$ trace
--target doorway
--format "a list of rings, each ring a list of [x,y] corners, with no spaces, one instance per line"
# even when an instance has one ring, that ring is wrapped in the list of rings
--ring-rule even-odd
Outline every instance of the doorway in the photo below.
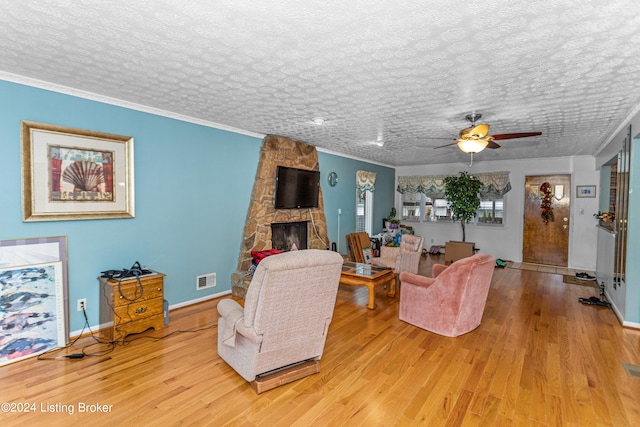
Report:
[[[523,239],[523,262],[564,267],[568,267],[568,248],[570,225],[571,175],[544,175],[540,176],[525,176],[524,216]],[[550,197],[553,217],[547,216],[549,220],[545,223],[543,216],[542,199],[545,193],[541,187],[545,182],[549,184],[547,193]]]

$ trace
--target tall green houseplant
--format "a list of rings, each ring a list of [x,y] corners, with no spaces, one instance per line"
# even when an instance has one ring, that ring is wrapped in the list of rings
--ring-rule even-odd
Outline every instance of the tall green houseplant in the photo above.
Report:
[[[480,200],[479,191],[482,186],[481,181],[469,175],[468,172],[460,172],[459,176],[449,176],[444,179],[445,187],[445,197],[449,204],[454,220],[459,220],[462,228],[462,241],[466,241],[465,228],[465,223],[471,222],[480,206]]]

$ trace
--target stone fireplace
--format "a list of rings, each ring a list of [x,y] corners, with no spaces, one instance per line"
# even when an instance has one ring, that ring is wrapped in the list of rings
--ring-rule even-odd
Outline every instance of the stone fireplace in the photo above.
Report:
[[[273,249],[277,245],[287,245],[287,239],[293,240],[293,236],[278,237],[282,224],[292,224],[287,227],[306,236],[306,249],[327,249],[329,244],[322,192],[320,187],[318,208],[292,209],[275,209],[274,204],[277,165],[310,170],[319,170],[317,151],[313,146],[284,137],[267,135],[263,141],[249,207],[247,214],[237,266],[237,270],[231,278],[233,296],[244,298],[252,277],[249,272],[252,266],[251,251]],[[275,241],[272,224],[276,225]],[[303,226],[299,224],[304,222],[304,232],[300,231]],[[303,248],[296,243],[297,248]]]

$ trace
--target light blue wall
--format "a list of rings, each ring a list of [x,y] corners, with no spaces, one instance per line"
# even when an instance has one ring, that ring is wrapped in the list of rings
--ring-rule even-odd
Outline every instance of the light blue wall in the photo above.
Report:
[[[362,170],[376,172],[376,179],[374,197],[373,233],[377,235],[382,229],[382,219],[387,216],[394,202],[395,169],[346,158],[322,152],[318,152],[321,175],[321,182],[322,186],[329,240],[336,243],[341,253],[347,254],[345,235],[355,231],[356,179],[356,170]],[[332,171],[338,173],[339,183],[334,187],[328,185],[328,174]],[[340,208],[341,214],[337,214]]]
[[[602,166],[601,173],[607,177],[601,176],[601,183],[609,178],[610,170],[606,168],[606,165],[616,161],[618,153],[623,148],[623,143],[628,136],[628,129],[630,125],[632,131],[631,156],[631,164],[629,174],[629,180],[627,228],[627,244],[625,282],[625,287],[619,287],[616,292],[623,292],[624,304],[622,311],[618,310],[618,315],[622,316],[623,324],[640,329],[640,265],[637,261],[640,257],[640,205],[640,145],[640,112],[632,117],[630,121],[621,126],[620,130],[607,146],[599,153],[596,159],[597,164]],[[611,301],[615,303],[615,299]]]
[[[98,325],[99,287],[96,278],[102,270],[128,268],[135,261],[166,274],[165,298],[172,304],[201,298],[230,288],[230,276],[235,269],[245,217],[255,174],[261,140],[255,138],[21,85],[0,81],[0,191],[3,208],[0,212],[0,239],[22,238],[64,235],[68,238],[70,322],[70,330],[82,328],[83,319],[74,306],[77,298],[86,298],[90,324]],[[20,120],[27,120],[82,129],[133,136],[135,147],[135,219],[124,219],[22,223],[21,216]],[[196,291],[195,276],[210,272],[217,272],[218,286],[212,290]]]
[[[0,82],[0,240],[52,236],[68,236],[70,331],[80,331],[84,320],[75,307],[76,299],[87,298],[87,312],[91,326],[99,324],[99,285],[96,278],[102,270],[128,268],[135,261],[166,274],[165,297],[172,306],[229,290],[231,274],[235,271],[246,215],[257,167],[261,139],[9,82]],[[20,120],[24,120],[135,137],[135,219],[122,219],[79,221],[21,222]],[[346,191],[349,178],[359,168],[380,171],[378,189],[385,211],[391,205],[392,195],[387,194],[394,181],[393,170],[331,155],[322,155],[321,165],[324,183],[329,170],[338,170],[342,180],[335,190],[323,185],[325,204],[334,210],[343,205],[344,218],[350,218],[340,233],[353,229],[353,190]],[[217,272],[217,287],[196,292],[195,276]],[[331,223],[328,232],[334,242],[337,234],[337,224]]]

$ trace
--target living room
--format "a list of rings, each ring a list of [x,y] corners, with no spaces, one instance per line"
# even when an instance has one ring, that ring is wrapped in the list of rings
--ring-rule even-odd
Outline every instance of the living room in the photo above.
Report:
[[[165,295],[171,306],[170,323],[197,309],[199,302],[211,300],[229,293],[231,276],[235,267],[262,141],[259,137],[222,130],[11,82],[0,81],[2,92],[0,130],[2,136],[2,190],[7,208],[0,212],[2,239],[25,239],[44,236],[68,236],[69,302],[71,307],[77,298],[86,298],[89,324],[94,331],[98,326],[99,287],[97,278],[103,270],[128,267],[135,260],[166,275]],[[136,217],[131,219],[72,221],[21,222],[20,120],[31,120],[77,128],[105,130],[119,134],[135,136]],[[374,223],[381,224],[390,206],[398,205],[401,196],[394,191],[398,175],[414,175],[427,169],[420,167],[393,168],[320,151],[318,154],[329,241],[338,242],[338,222],[341,235],[355,229],[355,174],[360,169],[376,172]],[[497,230],[492,227],[468,227],[468,240],[475,241],[484,249],[506,259],[517,259],[519,241],[521,234],[518,197],[522,197],[524,174],[550,171],[570,173],[577,182],[599,182],[594,157],[579,156],[565,159],[534,159],[524,162],[497,162],[479,163],[474,166],[478,171],[509,170],[513,188],[507,204],[504,227]],[[589,200],[581,205],[579,200],[574,209],[584,209],[586,215],[577,215],[582,232],[573,234],[571,263],[581,269],[595,270],[594,238],[590,230],[596,225],[589,212],[597,210],[596,200]],[[416,232],[438,243],[459,238],[459,224],[414,224]],[[196,291],[195,276],[213,271],[217,273],[217,287]],[[72,337],[81,332],[85,321],[81,313],[69,308],[70,329]],[[466,168],[461,164],[427,168],[430,173],[443,173]],[[333,187],[325,184],[330,170],[338,173],[339,183]],[[179,325],[184,329],[190,329],[183,321]],[[347,252],[343,243],[340,252]]]
[[[101,328],[99,276],[103,270],[128,268],[135,262],[164,274],[164,296],[170,308],[167,333],[216,325],[215,304],[231,292],[231,278],[236,270],[264,135],[92,93],[91,88],[78,89],[0,71],[0,192],[3,202],[0,212],[0,241],[65,236],[68,265],[67,327],[70,338]],[[197,403],[211,411],[224,405],[223,400],[243,399],[263,408],[276,400],[283,415],[298,401],[318,400],[326,388],[336,390],[330,404],[340,406],[354,395],[374,397],[361,388],[385,390],[402,376],[404,367],[411,366],[411,374],[442,368],[447,357],[466,370],[469,360],[483,359],[486,365],[533,363],[539,374],[541,362],[510,349],[489,358],[482,348],[490,347],[498,336],[507,335],[501,346],[537,348],[542,336],[520,341],[518,337],[535,328],[545,335],[553,324],[572,319],[569,328],[580,329],[581,342],[549,332],[551,345],[598,346],[597,341],[587,341],[588,327],[599,328],[596,335],[614,334],[611,345],[631,363],[639,363],[633,336],[640,325],[640,291],[632,286],[640,277],[640,265],[627,263],[626,311],[622,317],[602,311],[581,311],[571,303],[588,292],[578,287],[563,292],[557,277],[505,270],[496,272],[499,300],[513,305],[500,309],[497,301],[492,302],[487,320],[494,328],[456,342],[423,335],[398,323],[395,302],[380,296],[381,308],[367,312],[362,291],[340,289],[333,353],[328,353],[327,369],[303,388],[295,384],[261,399],[247,396],[250,389],[215,355],[214,328],[205,331],[206,345],[188,333],[175,340],[119,347],[106,356],[75,362],[63,361],[46,375],[46,362],[29,359],[24,372],[11,365],[12,392],[1,397],[22,399],[55,396],[55,387],[68,388],[65,403],[91,383],[97,384],[107,376],[122,386],[116,401],[126,406],[125,389],[140,386],[130,377],[117,377],[117,359],[129,375],[149,362],[143,381],[145,393],[153,390],[155,364],[150,359],[179,372],[180,380],[170,372],[163,372],[161,384],[179,383],[181,391],[195,385],[187,400],[218,387],[221,393]],[[610,143],[597,154],[481,161],[477,156],[471,168],[468,162],[395,166],[318,147],[318,160],[328,240],[346,255],[345,235],[356,230],[356,172],[362,170],[376,173],[372,222],[374,234],[380,232],[391,207],[401,208],[402,195],[396,191],[400,177],[410,176],[507,171],[512,189],[505,196],[504,222],[499,226],[468,225],[466,240],[475,242],[480,250],[517,263],[522,260],[524,179],[532,174],[570,174],[572,196],[579,185],[597,186],[597,197],[572,199],[568,267],[577,271],[596,271],[598,258],[595,213],[605,209],[609,176],[601,171],[617,155],[629,127],[640,130],[639,104],[618,125]],[[132,167],[134,208],[131,218],[46,221],[24,221],[22,175],[26,164],[21,152],[21,125],[24,121],[131,137],[135,143]],[[425,239],[425,247],[461,239],[459,223],[422,221],[404,223]],[[422,408],[420,400],[428,401],[429,385],[412,386],[405,377],[403,398],[412,400],[408,412],[417,418],[404,419],[405,414],[391,418],[392,423],[419,423],[421,414],[439,412],[435,402]],[[637,395],[637,387],[596,364],[599,353],[594,351],[579,362],[591,369],[613,389],[616,383],[629,388],[612,393],[607,411],[614,412],[622,394]],[[600,389],[589,399],[590,376],[582,372],[567,395],[582,397],[582,405],[564,407],[564,420],[589,422],[586,402],[597,402]],[[630,201],[628,259],[638,259],[640,232],[632,227],[640,220],[637,196]],[[523,373],[521,399],[511,399],[522,412],[534,394],[538,411],[546,404],[534,391],[538,380]],[[381,420],[372,408],[349,407],[336,422],[348,422],[350,414],[367,413],[366,421]],[[464,391],[439,389],[437,403],[466,396]],[[181,363],[203,370],[212,365],[216,375],[207,376],[205,383]],[[198,289],[197,277],[215,273],[215,286]],[[632,159],[631,189],[640,182],[638,155]],[[401,347],[439,363],[432,365],[409,355],[399,357]],[[144,404],[161,408],[166,395],[159,392]],[[120,422],[150,414],[147,407],[141,414],[119,412]],[[518,330],[504,326],[521,320],[527,303],[531,311]],[[456,375],[454,366],[438,379],[453,382]],[[37,372],[33,380],[18,390],[21,378]],[[191,401],[171,402],[184,412]],[[82,376],[82,388],[72,390],[69,385]],[[240,420],[240,405],[226,410]],[[552,370],[565,365],[554,358],[549,361]],[[553,378],[549,389],[570,380]],[[337,185],[329,185],[329,173],[337,173]],[[75,303],[84,299],[87,319]],[[509,371],[496,374],[506,385]],[[445,405],[441,412],[451,416],[453,408]],[[332,411],[316,407],[312,410],[323,415]],[[496,402],[486,398],[487,413]],[[544,307],[556,307],[552,319]],[[267,419],[277,421],[278,413],[270,413]],[[210,422],[204,414],[194,422]],[[610,423],[614,415],[597,419]],[[532,409],[530,419],[552,423],[537,418]],[[340,359],[358,361],[345,366]],[[383,372],[384,378],[375,379],[375,372]],[[343,333],[355,326],[356,334]],[[110,373],[100,372],[101,366],[107,366]],[[420,271],[429,274],[426,262]],[[339,375],[349,379],[337,384]],[[611,357],[619,365],[620,354]],[[358,384],[356,393],[348,383]]]
[[[75,310],[76,300],[86,298],[89,323],[92,327],[98,326],[100,293],[97,279],[102,271],[127,268],[137,261],[149,268],[165,274],[165,297],[172,309],[222,295],[231,290],[231,276],[235,272],[257,167],[262,138],[214,128],[0,80],[2,96],[2,193],[11,209],[3,209],[0,218],[1,239],[22,239],[49,236],[67,236],[68,254],[69,331],[76,335],[84,325],[84,316]],[[22,120],[53,124],[74,128],[134,136],[135,218],[98,220],[23,222],[21,208],[20,124]],[[342,234],[355,229],[355,176],[358,168],[377,172],[375,217],[379,225],[393,203],[394,168],[320,152],[319,159],[322,185],[330,242],[338,242],[338,209],[343,209],[340,218]],[[216,287],[197,291],[196,276],[216,272]],[[341,178],[336,188],[325,184],[329,171],[336,171]],[[346,253],[343,239],[340,251]]]

